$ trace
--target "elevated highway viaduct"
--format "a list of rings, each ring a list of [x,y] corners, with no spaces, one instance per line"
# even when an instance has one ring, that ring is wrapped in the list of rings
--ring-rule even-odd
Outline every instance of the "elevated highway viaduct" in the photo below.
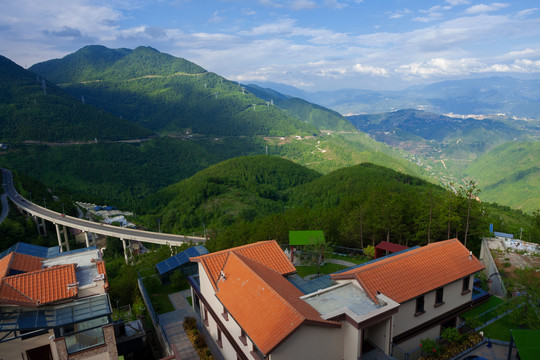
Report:
[[[128,249],[130,240],[172,246],[179,246],[186,242],[203,243],[207,240],[203,237],[151,232],[137,229],[124,228],[77,218],[62,214],[56,212],[40,206],[28,200],[20,195],[15,189],[11,172],[6,169],[1,169],[3,177],[3,187],[5,192],[11,201],[21,210],[31,215],[41,229],[46,233],[45,226],[45,221],[49,221],[53,223],[56,228],[59,246],[61,251],[69,250],[69,245],[67,235],[66,227],[78,229],[84,233],[87,247],[94,245],[93,236],[91,240],[89,234],[99,234],[120,239],[123,244],[126,261],[128,261]],[[62,232],[64,236],[64,240],[62,240]]]

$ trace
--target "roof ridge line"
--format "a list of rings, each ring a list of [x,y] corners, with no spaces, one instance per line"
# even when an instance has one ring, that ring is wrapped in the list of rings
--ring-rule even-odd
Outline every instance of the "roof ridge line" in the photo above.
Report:
[[[7,277],[8,278],[15,278],[33,275],[34,274],[36,273],[50,271],[59,269],[67,267],[75,267],[76,263],[71,263],[69,264],[56,265],[51,267],[50,267],[23,273],[14,275]]]
[[[0,286],[2,284],[4,284],[12,289],[19,294],[32,302],[37,304],[38,306],[39,304],[39,300],[31,298],[26,294],[22,292],[18,289],[12,285],[5,281],[4,280],[6,279],[2,279],[0,282]]]
[[[361,266],[357,268],[352,270],[350,274],[357,274],[365,271],[383,266],[390,262],[399,260],[404,259],[419,253],[427,251],[434,247],[439,247],[450,242],[460,241],[456,238],[453,239],[451,239],[434,242],[408,251],[404,251],[403,253],[395,255],[390,257],[384,258],[376,262],[374,262],[365,266]]]
[[[297,314],[302,319],[302,323],[307,319],[304,315],[289,302],[277,291],[271,286],[248,264],[246,262],[243,258],[253,262],[262,266],[266,269],[271,271],[281,277],[281,274],[256,261],[249,258],[243,255],[235,253],[239,260],[246,265],[250,272],[256,276],[275,294],[276,294],[283,303]]]

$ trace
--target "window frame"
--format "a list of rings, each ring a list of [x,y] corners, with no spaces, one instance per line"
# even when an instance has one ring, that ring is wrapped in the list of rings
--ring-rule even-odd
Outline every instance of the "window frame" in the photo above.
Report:
[[[425,313],[425,299],[424,295],[421,295],[417,297],[416,296],[415,312],[414,316],[418,316],[424,313]]]
[[[444,287],[439,287],[441,288],[437,288],[435,292],[435,302],[434,307],[438,307],[444,304]]]
[[[470,287],[470,280],[471,276],[470,275],[463,278],[462,286],[462,290],[461,294],[463,295],[467,294],[471,292]]]

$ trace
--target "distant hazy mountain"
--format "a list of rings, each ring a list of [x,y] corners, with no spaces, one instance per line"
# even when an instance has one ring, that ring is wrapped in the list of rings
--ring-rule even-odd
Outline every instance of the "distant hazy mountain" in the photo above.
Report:
[[[369,134],[375,139],[410,152],[411,154],[424,156],[434,159],[444,161],[445,166],[452,167],[453,171],[461,171],[473,160],[495,147],[508,141],[522,140],[533,140],[538,132],[530,128],[532,124],[522,121],[515,121],[502,118],[485,118],[481,120],[470,118],[456,118],[423,111],[410,109],[378,114],[349,116],[348,119],[360,130]]]
[[[263,99],[285,110],[289,114],[314,126],[323,131],[327,130],[334,131],[357,131],[355,127],[344,117],[340,114],[334,111],[316,104],[314,104],[300,98],[286,95],[269,88],[263,88],[256,85],[246,85],[246,89],[258,97]]]
[[[76,98],[56,86],[33,73],[24,69],[7,58],[0,56],[0,141],[11,143],[25,140],[44,141],[87,141],[96,138],[100,140],[116,140],[148,137],[152,132],[114,116],[108,112],[86,104],[81,97]]]
[[[248,135],[283,135],[315,132],[315,128],[287,114],[277,107],[267,106],[266,102],[249,93],[243,93],[239,85],[207,71],[197,65],[186,60],[168,55],[148,47],[139,47],[134,50],[122,49],[109,49],[102,46],[88,46],[61,59],[47,61],[34,65],[29,69],[57,84],[77,97],[85,96],[86,102],[98,106],[135,123],[157,132],[166,133],[193,133],[213,136]]]
[[[416,86],[400,91],[378,91],[351,89],[345,89],[333,91],[307,92],[287,86],[281,86],[273,84],[267,86],[283,93],[290,94],[330,108],[344,114],[378,113],[410,108],[411,109],[425,110],[443,114],[451,112],[457,114],[493,114],[502,113],[511,116],[534,118],[540,118],[540,80],[522,80],[509,77],[492,77],[488,78],[460,80],[440,82],[424,86]]]

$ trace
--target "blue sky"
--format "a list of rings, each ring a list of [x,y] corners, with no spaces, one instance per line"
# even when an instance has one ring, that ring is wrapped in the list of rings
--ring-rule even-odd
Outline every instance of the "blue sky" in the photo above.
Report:
[[[24,67],[43,61],[64,56],[90,44],[98,44],[113,48],[134,48],[138,46],[151,46],[162,52],[185,58],[229,79],[245,83],[265,81],[279,82],[311,91],[347,88],[370,89],[401,89],[410,85],[430,83],[443,80],[499,75],[523,78],[540,78],[540,3],[536,0],[497,2],[466,0],[419,1],[413,0],[227,0],[216,1],[195,0],[3,0],[0,15],[0,53]]]

